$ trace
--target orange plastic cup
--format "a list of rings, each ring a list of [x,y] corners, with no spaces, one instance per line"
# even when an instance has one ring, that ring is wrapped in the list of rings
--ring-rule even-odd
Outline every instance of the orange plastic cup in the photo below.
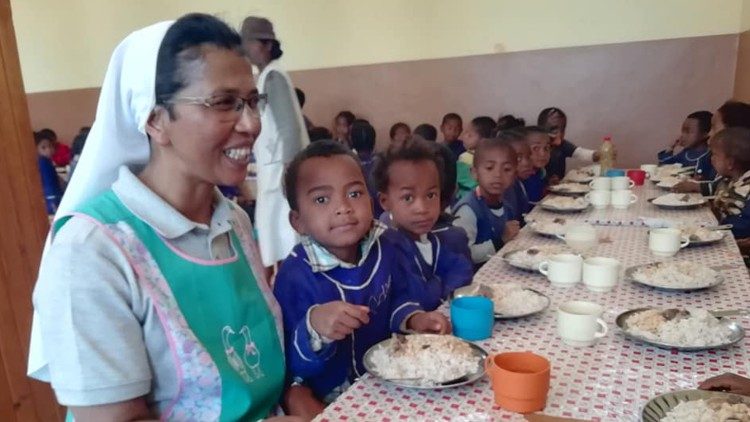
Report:
[[[485,367],[491,381],[496,403],[503,409],[519,413],[530,413],[542,410],[545,406],[550,385],[550,362],[545,358],[530,352],[510,352],[489,356],[485,362]]]

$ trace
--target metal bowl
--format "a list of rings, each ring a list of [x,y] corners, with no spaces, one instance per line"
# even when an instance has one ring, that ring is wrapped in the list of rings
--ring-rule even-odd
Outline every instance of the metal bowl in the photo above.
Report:
[[[700,400],[717,400],[733,404],[743,403],[750,406],[750,397],[743,396],[724,392],[697,390],[683,390],[662,394],[653,398],[644,405],[641,415],[642,422],[659,422],[665,417],[667,413],[675,407],[681,402]]]
[[[720,321],[726,325],[732,332],[730,340],[722,344],[702,346],[685,346],[670,344],[647,338],[631,332],[627,329],[626,321],[631,316],[637,313],[658,308],[650,308],[646,307],[629,310],[618,315],[615,321],[618,327],[626,338],[637,341],[649,344],[660,348],[674,350],[689,352],[726,348],[731,346],[741,341],[745,336],[745,330],[737,323],[731,320],[720,318]]]

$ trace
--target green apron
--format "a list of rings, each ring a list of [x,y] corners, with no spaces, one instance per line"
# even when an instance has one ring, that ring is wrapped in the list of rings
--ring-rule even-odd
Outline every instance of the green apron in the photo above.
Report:
[[[151,298],[166,334],[174,357],[180,385],[178,395],[162,414],[161,419],[173,420],[228,421],[263,419],[275,409],[282,392],[285,369],[284,356],[274,317],[254,277],[235,227],[229,233],[235,255],[230,259],[214,261],[193,258],[171,245],[149,226],[128,210],[111,190],[84,205],[78,214],[88,215],[104,225],[105,230],[124,250],[137,274],[139,284]],[[56,226],[57,231],[67,219],[63,219]],[[246,240],[253,235],[248,234],[242,240]]]

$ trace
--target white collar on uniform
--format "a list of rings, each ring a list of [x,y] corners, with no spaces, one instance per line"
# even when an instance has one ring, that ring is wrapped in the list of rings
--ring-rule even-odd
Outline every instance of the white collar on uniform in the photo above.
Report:
[[[195,222],[187,218],[163,199],[151,190],[136,176],[126,166],[122,166],[119,170],[118,178],[112,186],[112,189],[125,206],[140,219],[145,222],[165,238],[170,239],[178,238],[196,229],[205,230],[213,229],[212,232],[222,233],[231,230],[232,213],[231,204],[217,189],[214,195],[214,209],[211,219],[211,226]]]

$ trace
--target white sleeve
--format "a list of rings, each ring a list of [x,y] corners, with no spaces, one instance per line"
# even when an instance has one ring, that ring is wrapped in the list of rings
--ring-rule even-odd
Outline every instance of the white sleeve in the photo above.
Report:
[[[593,162],[594,160],[594,155],[595,151],[590,149],[585,148],[578,146],[574,151],[572,157],[579,160]]]
[[[496,252],[493,242],[489,240],[479,244],[475,244],[477,233],[477,222],[476,217],[472,209],[468,206],[461,206],[455,213],[456,218],[453,224],[464,229],[468,238],[468,242],[472,260],[476,264],[488,261]]]
[[[144,331],[134,309],[141,301],[136,279],[127,258],[98,225],[82,218],[74,217],[59,231],[43,260],[33,296],[33,301],[43,342],[43,354],[49,369],[50,381],[60,403],[69,406],[89,406],[119,402],[146,395],[151,391],[152,374],[144,340]]]

